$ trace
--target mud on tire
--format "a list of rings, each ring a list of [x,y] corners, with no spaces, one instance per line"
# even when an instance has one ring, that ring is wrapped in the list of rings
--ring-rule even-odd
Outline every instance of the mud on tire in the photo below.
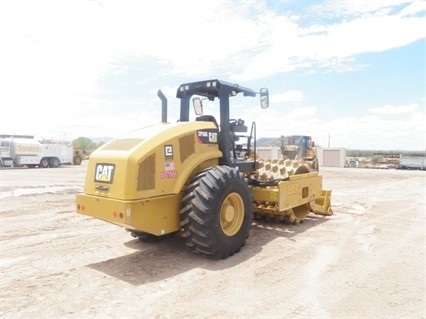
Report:
[[[240,250],[248,236],[252,218],[252,198],[251,193],[242,173],[235,169],[227,166],[217,166],[201,172],[192,179],[184,191],[180,213],[181,223],[181,230],[180,234],[184,239],[186,245],[195,252],[203,254],[211,258],[227,258]]]

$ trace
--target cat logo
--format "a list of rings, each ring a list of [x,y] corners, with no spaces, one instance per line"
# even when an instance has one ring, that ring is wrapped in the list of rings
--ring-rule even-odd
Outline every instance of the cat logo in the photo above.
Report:
[[[94,177],[95,182],[110,183],[114,182],[113,181],[114,173],[115,169],[115,165],[113,164],[101,163],[97,163],[95,169],[95,179]]]
[[[202,130],[198,130],[196,136],[195,135],[196,141],[200,144],[217,144],[218,142],[218,130],[216,129],[206,129]]]

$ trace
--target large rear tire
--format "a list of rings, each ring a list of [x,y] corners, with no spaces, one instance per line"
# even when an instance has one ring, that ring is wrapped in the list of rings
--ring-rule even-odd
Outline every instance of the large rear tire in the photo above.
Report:
[[[49,166],[49,162],[47,158],[42,158],[40,162],[40,167],[43,168],[47,168]]]
[[[73,165],[80,165],[82,162],[82,158],[79,156],[75,156],[73,159]]]
[[[54,168],[56,168],[60,166],[60,160],[57,158],[51,158],[50,161],[50,166]]]
[[[227,258],[240,250],[244,245],[250,229],[252,218],[252,198],[250,190],[242,174],[237,169],[226,166],[217,166],[197,174],[190,182],[185,191],[180,212],[181,222],[181,235],[185,240],[185,244],[195,252],[203,254],[211,258]]]

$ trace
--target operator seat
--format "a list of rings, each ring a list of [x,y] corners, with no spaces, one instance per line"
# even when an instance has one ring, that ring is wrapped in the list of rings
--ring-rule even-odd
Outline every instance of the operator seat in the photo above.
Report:
[[[212,115],[201,115],[196,118],[196,121],[202,121],[213,122],[218,129],[219,127],[219,126],[214,116]]]

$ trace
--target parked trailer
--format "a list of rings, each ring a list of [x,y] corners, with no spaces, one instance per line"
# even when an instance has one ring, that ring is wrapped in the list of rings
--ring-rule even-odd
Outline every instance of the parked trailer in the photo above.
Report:
[[[74,156],[73,148],[71,145],[60,143],[41,143],[31,139],[23,139],[6,138],[4,139],[0,139],[0,166],[11,167],[19,167],[23,166],[32,167],[57,167],[63,164],[73,164],[73,154]]]
[[[415,156],[401,155],[400,158],[400,162],[398,167],[396,168],[401,169],[411,169],[426,170],[426,157],[422,156]]]

